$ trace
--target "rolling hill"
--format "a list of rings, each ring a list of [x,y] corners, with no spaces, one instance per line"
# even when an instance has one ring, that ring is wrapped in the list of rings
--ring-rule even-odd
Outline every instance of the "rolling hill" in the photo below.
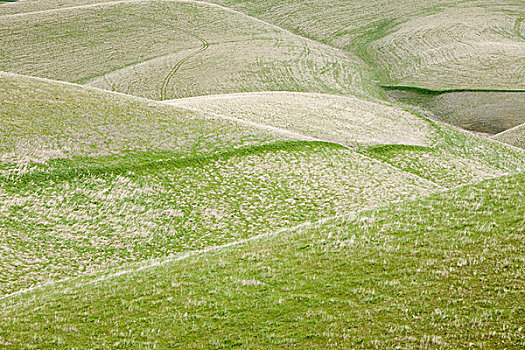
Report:
[[[239,0],[217,0],[212,2],[228,6],[288,29],[296,33],[328,44],[358,56],[371,74],[370,78],[389,89],[397,87],[398,93],[392,95],[414,103],[420,108],[433,112],[435,118],[474,131],[494,134],[520,124],[523,117],[525,82],[524,60],[525,52],[525,8],[520,0],[500,2],[491,0],[471,1],[364,0],[346,1],[294,1],[278,0],[259,2]],[[419,91],[439,93],[437,97],[430,99],[427,93],[412,94]]]
[[[525,341],[522,328],[523,271],[524,175],[504,177],[415,200],[362,212],[342,218],[305,226],[227,247],[179,256],[155,264],[114,271],[108,275],[81,277],[2,300],[0,336],[4,347],[15,348],[23,344],[29,348],[65,348],[72,344],[81,347],[176,347],[199,348],[235,347],[264,349],[291,346],[302,348],[420,348],[468,347],[519,348]]]
[[[211,116],[147,100],[64,83],[3,73],[3,94],[10,92],[14,98],[3,101],[0,106],[1,114],[11,116],[0,120],[3,140],[1,201],[2,205],[2,245],[5,249],[1,271],[3,293],[85,272],[135,261],[167,256],[179,251],[196,249],[228,242],[325,216],[335,216],[363,206],[382,204],[439,189],[438,185],[342,146],[274,127],[248,123],[217,115]]]
[[[337,93],[381,94],[380,90],[361,76],[366,76],[358,60],[335,49],[297,36],[242,14],[208,4],[188,1],[121,1],[0,17],[0,21],[4,59],[0,63],[0,70],[84,84],[152,99],[161,100],[210,94],[271,90]]]
[[[426,348],[524,348],[524,299],[525,149],[523,144],[525,9],[520,1],[362,0],[343,1],[147,0],[23,0],[0,5],[0,349],[120,348]]]

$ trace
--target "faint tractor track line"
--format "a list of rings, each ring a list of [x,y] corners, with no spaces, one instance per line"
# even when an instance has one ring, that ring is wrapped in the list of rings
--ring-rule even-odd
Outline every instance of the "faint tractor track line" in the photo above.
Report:
[[[166,77],[163,82],[160,92],[160,100],[162,101],[167,100],[167,90],[170,82],[173,77],[177,72],[183,64],[191,58],[203,52],[208,49],[209,43],[205,40],[193,34],[185,32],[187,34],[201,41],[203,45],[198,50],[194,51],[180,60],[172,69]]]

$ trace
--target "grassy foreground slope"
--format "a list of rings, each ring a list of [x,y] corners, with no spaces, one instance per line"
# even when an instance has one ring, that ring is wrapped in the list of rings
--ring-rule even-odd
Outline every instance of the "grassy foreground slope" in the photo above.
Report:
[[[68,281],[1,300],[0,343],[7,349],[23,346],[29,348],[113,347],[161,348],[176,347],[195,348],[228,347],[251,348],[316,347],[339,348],[519,348],[525,346],[523,297],[525,200],[525,175],[521,174],[487,181],[448,192],[350,215],[345,219],[334,220],[230,247],[182,257],[156,266],[98,279],[90,277]]]
[[[158,100],[209,94],[273,90],[304,91],[347,94],[351,93],[379,95],[379,90],[361,76],[365,74],[358,60],[337,50],[302,38],[244,15],[209,4],[196,2],[151,0],[114,2],[68,9],[0,17],[3,59],[0,63],[0,70],[78,83],[86,83],[92,86]]]
[[[521,125],[501,133],[494,136],[493,138],[499,141],[507,143],[515,146],[521,148],[525,149],[525,124]]]
[[[227,116],[251,122],[263,123],[320,139],[345,144],[354,147],[367,156],[377,158],[394,166],[446,187],[478,181],[511,172],[522,171],[525,167],[525,153],[521,151],[481,137],[473,135],[439,123],[435,123],[408,113],[396,107],[362,100],[357,98],[315,94],[272,92],[274,93],[255,93],[200,97],[176,100],[167,103],[190,108],[201,113],[207,113],[211,116]]]
[[[395,85],[412,86],[437,90],[465,88],[472,89],[525,89],[523,57],[525,53],[525,26],[523,20],[525,16],[525,8],[520,0],[505,1],[481,0],[444,1],[440,0],[421,1],[417,0],[356,0],[290,1],[286,0],[256,1],[234,0],[215,0],[214,2],[229,6],[289,29],[303,35],[355,53],[374,69],[378,81],[385,85]]]

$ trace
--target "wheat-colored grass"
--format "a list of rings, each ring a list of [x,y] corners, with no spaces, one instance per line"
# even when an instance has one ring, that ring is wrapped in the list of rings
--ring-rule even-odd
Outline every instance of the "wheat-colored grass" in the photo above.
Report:
[[[506,143],[510,144],[517,147],[525,149],[525,124],[523,124],[493,136],[493,139]]]
[[[393,107],[353,97],[347,97],[306,93],[272,92],[210,96],[175,100],[167,102],[173,105],[191,108],[195,110],[223,115],[289,130],[305,135],[324,140],[342,143],[347,145],[398,144],[427,146],[431,144],[433,128],[431,124],[423,119]]]
[[[472,183],[511,172],[520,171],[525,168],[525,153],[500,144],[408,113],[398,108],[356,98],[314,94],[273,92],[199,97],[169,101],[168,103],[216,116],[225,116],[256,123],[269,125],[307,136],[342,144],[359,149],[369,156],[378,158],[404,170],[417,174],[421,177],[447,187],[468,183]]]
[[[503,2],[491,0],[472,1],[414,0],[385,0],[381,1],[359,0],[350,2],[343,0],[301,1],[277,0],[259,2],[240,0],[213,0],[213,2],[232,7],[307,36],[357,54],[375,71],[377,80],[384,84],[417,86],[432,89],[470,88],[507,89],[525,89],[524,81],[523,59],[525,52],[525,28],[523,21],[525,10],[521,1],[517,0]]]
[[[520,34],[521,28],[516,30],[515,25],[525,13],[523,6],[519,7],[489,5],[485,7],[473,5],[446,9],[435,14],[419,17],[397,26],[387,35],[371,43],[369,53],[388,79],[388,83],[394,85],[423,87],[440,90],[464,88],[473,89],[525,89],[525,42]]]

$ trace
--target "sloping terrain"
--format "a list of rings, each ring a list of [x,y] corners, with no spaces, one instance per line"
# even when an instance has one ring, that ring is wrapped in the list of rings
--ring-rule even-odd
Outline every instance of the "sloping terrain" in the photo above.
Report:
[[[521,125],[501,133],[494,136],[493,139],[513,145],[517,147],[525,149],[525,124]]]
[[[172,105],[189,108],[193,110],[232,117],[238,119],[285,129],[316,138],[348,145],[367,144],[400,144],[425,146],[431,143],[433,127],[429,122],[404,111],[382,104],[365,100],[350,96],[343,97],[339,96],[304,93],[274,92],[253,93],[209,96],[174,100],[167,102]]]
[[[0,5],[0,336],[1,349],[120,348],[462,348],[525,348],[523,264],[525,215],[523,127],[525,6],[518,0],[438,0],[202,1],[180,0],[24,0]],[[497,134],[489,139],[456,127]]]
[[[0,102],[2,149],[0,201],[2,205],[1,240],[3,262],[0,272],[3,294],[44,282],[134,261],[167,256],[176,252],[216,245],[326,216],[340,215],[350,210],[407,198],[439,189],[438,185],[336,144],[307,141],[314,138],[276,128],[260,126],[219,116],[211,116],[150,101],[57,82],[2,73],[1,91],[12,96]]]
[[[133,97],[114,94],[75,85],[0,72],[0,93],[2,97],[0,104],[1,170],[3,174],[24,174],[50,160],[126,155],[148,153],[159,157],[168,152],[171,159],[226,151],[243,146],[257,145],[277,140],[291,139],[288,135],[283,136],[276,130],[264,130],[226,120],[219,120],[190,111],[167,106],[154,102]]]
[[[301,348],[472,348],[521,348],[525,342],[523,331],[523,261],[525,206],[524,195],[525,177],[521,174],[489,181],[429,197],[358,213],[347,217],[215,250],[182,256],[150,266],[141,266],[106,276],[80,278],[49,286],[1,301],[0,338],[5,348],[15,348],[22,344],[28,348],[109,347],[262,348],[280,348],[291,346]]]
[[[201,249],[319,219],[415,196],[520,170],[524,167],[523,154],[497,143],[451,130],[446,131],[451,139],[441,141],[445,128],[393,108],[353,98],[312,94],[266,93],[193,98],[179,101],[188,110],[152,101],[54,81],[3,73],[2,91],[12,96],[0,103],[2,129],[3,148],[1,168],[3,173],[1,190],[3,266],[0,271],[4,283],[1,290],[4,294],[43,283],[136,261],[165,257],[181,251]],[[332,134],[323,142],[330,128],[323,125],[334,111],[345,111],[350,118],[340,120],[342,132]],[[305,127],[287,128],[283,123],[283,116],[293,124],[296,117],[306,118]],[[317,106],[328,115],[317,112],[304,114],[303,105]],[[393,120],[396,114],[406,127],[388,127]],[[269,104],[273,105],[274,119],[256,119],[269,113]],[[381,124],[390,134],[378,130],[371,146],[371,134]],[[460,141],[468,144],[469,154],[457,147]],[[411,140],[419,140],[420,146],[402,143]],[[411,124],[413,129],[409,140],[405,132]],[[343,144],[354,138],[351,149]]]
[[[358,0],[350,2],[343,0],[301,1],[275,0],[260,2],[240,0],[217,0],[213,2],[232,7],[309,37],[355,53],[368,64],[373,66],[376,77],[383,85],[403,85],[437,90],[466,88],[473,89],[525,89],[523,57],[525,53],[524,26],[525,8],[520,0],[502,2],[490,0],[475,1],[409,0],[386,0],[382,1]]]
[[[0,63],[0,70],[72,82],[86,83],[92,86],[158,100],[210,94],[274,90],[344,93],[378,94],[379,90],[362,79],[358,61],[334,49],[296,36],[241,14],[210,5],[183,1],[152,1],[127,1],[10,16],[0,16],[0,24],[4,59]]]
[[[25,13],[32,12],[47,11],[57,9],[62,9],[77,6],[83,6],[92,4],[96,4],[106,2],[112,2],[115,0],[62,0],[58,2],[54,0],[28,0],[18,1],[14,0],[13,2],[9,3],[9,6],[5,6],[2,10],[1,15],[5,16],[12,15],[17,15]]]
[[[357,55],[361,59],[378,83],[388,87],[407,87],[439,92],[466,90],[460,94],[444,94],[430,101],[423,96],[401,96],[402,100],[410,99],[421,108],[430,110],[439,119],[467,129],[485,133],[497,133],[519,124],[523,116],[524,106],[523,93],[525,89],[525,8],[522,1],[517,0],[501,2],[492,0],[474,1],[444,1],[390,0],[374,1],[368,0],[342,1],[288,1],[278,0],[259,2],[239,0],[217,0],[212,2],[230,6],[249,14]],[[522,93],[507,96],[505,91]],[[487,96],[495,102],[490,104],[486,100]]]
[[[508,173],[523,170],[525,166],[525,153],[486,139],[445,126],[408,113],[398,108],[356,98],[314,94],[290,93],[265,93],[210,96],[175,100],[168,103],[213,116],[226,116],[241,120],[274,126],[319,139],[344,144],[355,148],[360,152],[370,157],[377,158],[394,166],[446,187],[473,182]]]
[[[498,92],[482,91],[474,92],[470,91],[456,92],[444,92],[414,89],[394,89],[386,92],[388,96],[403,103],[422,107],[432,112],[431,117],[462,128],[479,133],[496,134],[519,125],[525,123],[525,92]]]

